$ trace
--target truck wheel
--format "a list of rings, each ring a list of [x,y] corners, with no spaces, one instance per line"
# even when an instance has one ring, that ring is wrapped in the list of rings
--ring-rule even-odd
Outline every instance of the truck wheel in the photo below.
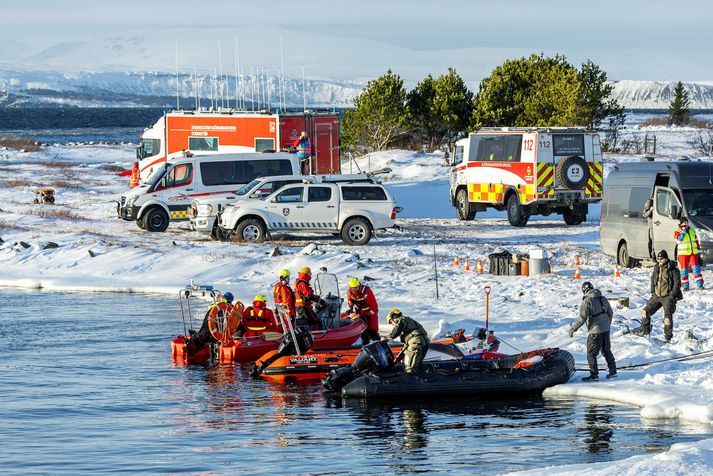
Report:
[[[467,191],[464,189],[460,189],[456,195],[456,205],[457,215],[460,220],[473,220],[476,214],[476,210],[471,210],[470,204],[468,198]]]
[[[564,159],[556,166],[555,177],[559,185],[571,190],[580,190],[584,188],[588,182],[590,175],[589,167],[587,163],[582,157],[576,156],[571,156]]]
[[[216,224],[211,234],[212,238],[218,241],[228,241],[232,238],[233,230],[227,230],[223,228]]]
[[[143,229],[144,229],[150,232],[163,232],[167,229],[170,220],[168,215],[161,207],[155,207],[148,210],[141,219],[143,222]]]
[[[630,268],[634,268],[638,264],[637,261],[629,256],[628,249],[626,242],[622,242],[618,249],[617,256],[617,262],[621,267]]]
[[[563,213],[563,217],[566,224],[575,226],[580,224],[586,221],[586,215],[578,214],[573,213],[571,210],[565,210]]]
[[[370,241],[372,234],[370,225],[364,218],[350,218],[343,226],[341,232],[341,237],[344,242],[349,245],[365,245]]]
[[[246,219],[237,226],[235,236],[238,241],[253,242],[258,243],[263,242],[266,238],[266,231],[265,226],[261,220],[255,219]]]
[[[518,196],[514,193],[509,196],[507,203],[507,208],[506,206],[508,220],[511,225],[518,227],[522,227],[526,225],[529,219],[529,215],[523,206],[519,202]]]

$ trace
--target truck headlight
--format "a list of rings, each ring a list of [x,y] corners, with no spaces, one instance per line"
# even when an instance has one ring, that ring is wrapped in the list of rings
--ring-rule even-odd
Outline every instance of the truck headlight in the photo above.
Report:
[[[125,203],[125,207],[128,208],[132,207],[133,205],[136,201],[138,197],[137,195],[131,195],[127,197]]]
[[[203,204],[205,205],[198,205],[197,208],[197,215],[200,216],[204,216],[208,215],[208,216],[212,215],[213,209],[212,205],[207,205]]]

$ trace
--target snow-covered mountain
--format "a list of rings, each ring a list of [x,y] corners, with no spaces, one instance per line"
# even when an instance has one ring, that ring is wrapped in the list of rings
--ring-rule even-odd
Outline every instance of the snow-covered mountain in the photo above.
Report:
[[[77,106],[143,106],[172,107],[176,105],[176,74],[168,72],[94,72],[20,71],[0,70],[0,106],[49,106],[54,105]],[[303,86],[302,79],[286,78],[281,86],[279,76],[264,74],[245,74],[238,81],[241,100],[248,104],[279,106],[281,91],[284,91],[284,102],[287,107],[303,107],[305,97],[308,108],[351,107],[354,99],[365,86],[364,82],[329,79],[306,79]],[[181,107],[194,108],[196,93],[201,99],[201,107],[211,106],[211,96],[227,107],[235,105],[236,77],[228,74],[222,82],[207,74],[178,74],[178,91]],[[622,80],[612,82],[614,88],[613,97],[627,109],[666,109],[671,102],[675,82]],[[684,82],[693,109],[713,109],[713,81]],[[406,88],[415,86],[407,80]]]
[[[673,92],[676,82],[654,81],[642,81],[622,80],[613,82],[614,89],[613,96],[621,105],[628,109],[667,109],[673,97]],[[684,87],[688,93],[691,109],[713,109],[713,81],[701,81],[699,82],[684,82]]]

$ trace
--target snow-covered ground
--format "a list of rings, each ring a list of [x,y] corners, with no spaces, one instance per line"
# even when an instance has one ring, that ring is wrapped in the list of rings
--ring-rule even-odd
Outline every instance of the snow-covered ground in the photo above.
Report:
[[[165,234],[145,233],[133,223],[117,220],[115,201],[126,188],[127,179],[115,175],[114,167],[129,167],[134,151],[128,146],[50,146],[39,152],[0,151],[0,285],[63,290],[173,293],[191,281],[212,284],[246,302],[256,294],[268,292],[280,268],[325,267],[337,274],[344,289],[349,276],[369,277],[383,314],[394,306],[420,321],[434,335],[462,327],[469,331],[482,325],[485,315],[484,285],[493,286],[490,302],[490,323],[505,344],[523,350],[557,345],[573,353],[579,368],[586,368],[584,329],[571,340],[565,332],[576,316],[581,297],[580,281],[573,280],[575,254],[582,260],[582,276],[611,297],[629,297],[630,308],[616,307],[612,347],[619,365],[636,364],[713,349],[713,294],[709,291],[688,292],[675,315],[675,335],[671,345],[662,344],[662,315],[655,315],[651,340],[617,332],[627,327],[635,327],[648,294],[649,268],[622,271],[622,278],[614,278],[614,260],[599,249],[598,208],[593,209],[588,223],[574,227],[565,226],[559,217],[535,217],[524,229],[512,228],[501,212],[487,212],[471,222],[458,222],[448,201],[448,171],[442,155],[394,151],[376,154],[359,162],[362,169],[393,168],[386,180],[403,211],[400,231],[383,232],[366,247],[351,248],[330,236],[288,236],[258,246],[214,242],[182,225],[172,225]],[[640,407],[642,418],[683,420],[697,424],[713,425],[713,363],[706,359],[683,362],[672,361],[621,373],[617,380],[585,385],[578,380],[586,373],[578,372],[570,383],[547,390],[548,394],[604,399]],[[713,474],[713,439],[691,444],[677,444],[663,454],[639,456],[617,462],[546,469],[548,473],[654,474],[663,471],[673,474]],[[463,271],[462,262],[468,257],[473,270],[478,259],[487,266],[487,255],[500,248],[523,254],[534,248],[544,248],[551,258],[552,273],[534,278],[498,276]],[[669,129],[663,136],[661,147],[672,155],[695,155],[687,147],[687,135],[693,131]],[[33,205],[34,191],[39,186],[56,188],[56,206]],[[639,157],[606,156],[605,174],[615,162]],[[435,299],[434,252],[438,270],[439,299]],[[272,257],[267,255],[277,244],[284,254]],[[313,242],[318,250],[306,253],[302,250]],[[705,270],[704,279],[713,283],[713,272]],[[461,261],[460,267],[451,264],[456,254]]]

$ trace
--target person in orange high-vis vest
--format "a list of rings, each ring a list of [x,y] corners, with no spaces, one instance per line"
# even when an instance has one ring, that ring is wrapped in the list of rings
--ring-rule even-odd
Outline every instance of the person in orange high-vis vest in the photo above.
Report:
[[[303,267],[298,274],[298,277],[295,282],[295,308],[297,316],[297,326],[309,326],[314,330],[318,330],[322,327],[320,321],[313,308],[314,304],[324,305],[324,301],[319,296],[314,293],[310,283],[312,273],[310,267]]]
[[[255,296],[252,306],[246,308],[243,314],[241,324],[239,330],[241,337],[259,336],[268,331],[276,331],[281,332],[281,326],[278,331],[273,311],[267,307],[267,300],[266,296],[260,294]]]
[[[296,314],[295,307],[295,299],[294,292],[290,286],[289,282],[290,278],[290,270],[284,269],[279,272],[279,279],[273,288],[273,292],[275,307],[281,322],[285,329],[289,327],[281,321],[285,318],[289,318],[292,324],[294,324]]]
[[[372,341],[376,341],[380,340],[378,318],[378,305],[375,297],[371,289],[360,281],[356,276],[349,279],[349,288],[347,292],[347,302],[351,313],[356,315],[364,320],[368,327],[361,336],[362,344],[365,345]]]

